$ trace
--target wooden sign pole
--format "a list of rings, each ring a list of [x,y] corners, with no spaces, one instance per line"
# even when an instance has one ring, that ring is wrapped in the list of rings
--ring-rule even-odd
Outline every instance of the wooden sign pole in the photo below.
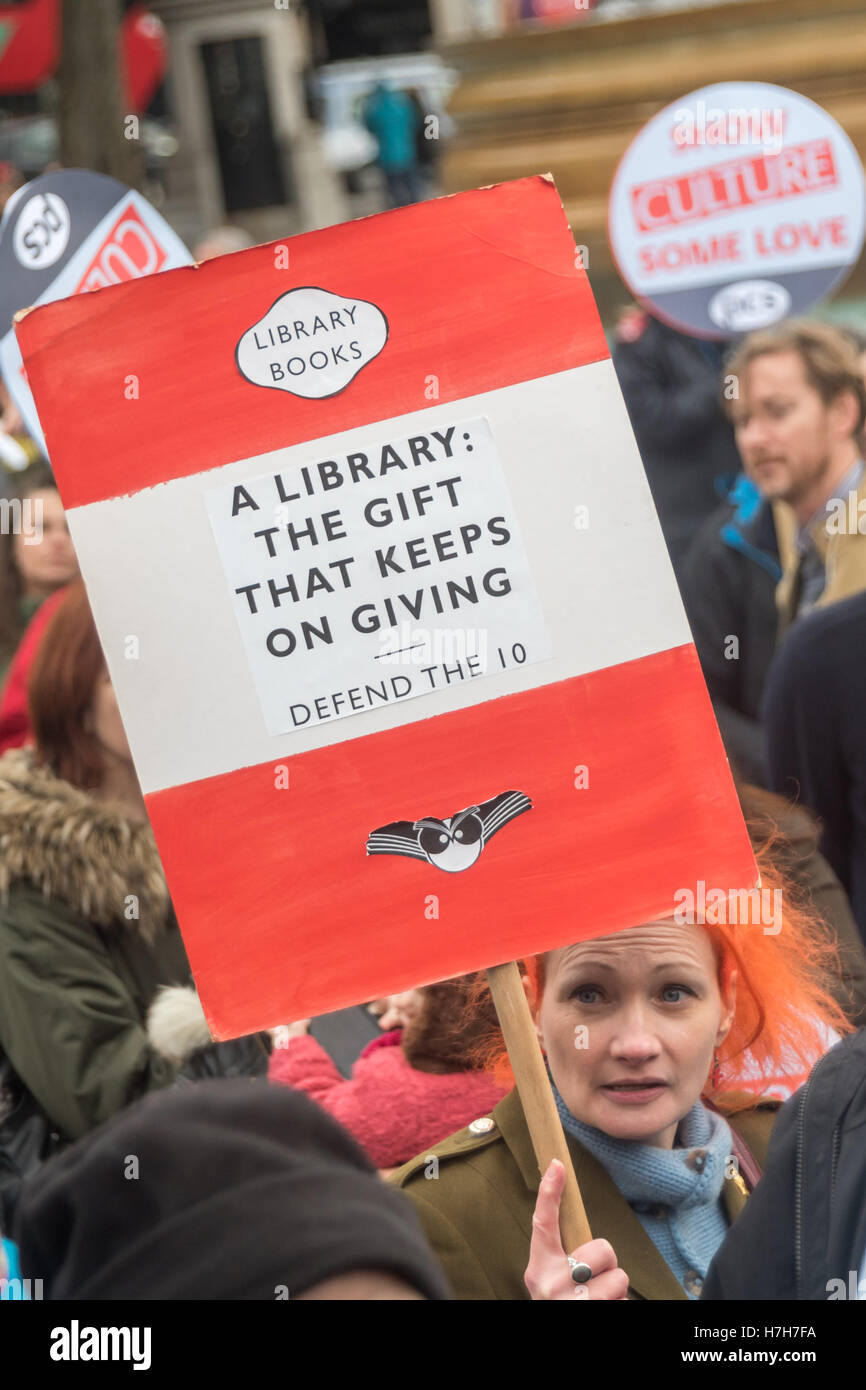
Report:
[[[565,1252],[569,1253],[592,1238],[585,1210],[534,1026],[516,961],[486,969],[486,976],[496,1008],[541,1175],[554,1157],[564,1163],[566,1183],[560,1205],[560,1228]]]

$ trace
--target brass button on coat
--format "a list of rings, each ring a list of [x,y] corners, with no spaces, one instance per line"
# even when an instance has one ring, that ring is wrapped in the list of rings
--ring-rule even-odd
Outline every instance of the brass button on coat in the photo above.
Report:
[[[472,1134],[477,1135],[487,1134],[495,1128],[495,1122],[491,1117],[487,1116],[476,1119],[468,1125],[468,1129]]]

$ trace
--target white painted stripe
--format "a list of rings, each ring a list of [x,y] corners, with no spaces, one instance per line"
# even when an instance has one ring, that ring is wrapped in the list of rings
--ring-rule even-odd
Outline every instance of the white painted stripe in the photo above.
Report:
[[[73,509],[67,513],[143,788],[145,793],[308,751],[669,649],[692,640],[612,364],[607,360],[366,426],[158,486],[134,495]],[[428,432],[477,415],[489,419],[551,647],[552,658],[276,736],[268,733],[205,504],[206,491],[378,445],[390,438]],[[382,478],[382,494],[409,484],[398,472]],[[454,615],[452,623],[472,624],[470,607]],[[423,585],[424,569],[408,577],[411,592]],[[586,508],[587,528],[574,525],[577,507]]]

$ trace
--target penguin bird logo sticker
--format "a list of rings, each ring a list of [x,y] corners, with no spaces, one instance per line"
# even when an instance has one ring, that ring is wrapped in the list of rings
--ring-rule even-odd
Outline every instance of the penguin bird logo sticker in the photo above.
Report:
[[[392,822],[371,832],[367,840],[367,854],[391,854],[422,860],[446,872],[454,873],[466,870],[477,861],[486,843],[510,821],[532,808],[531,798],[519,791],[508,790],[480,804],[467,807],[444,820],[433,817],[424,817],[413,822],[407,820]]]

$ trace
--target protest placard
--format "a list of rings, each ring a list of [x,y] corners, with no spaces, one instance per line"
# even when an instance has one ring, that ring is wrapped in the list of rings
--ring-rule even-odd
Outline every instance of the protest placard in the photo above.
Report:
[[[644,126],[625,153],[611,185],[608,212],[610,248],[620,272],[636,298],[660,318],[688,333],[707,338],[726,338],[770,325],[791,314],[801,313],[834,289],[858,259],[866,230],[866,186],[861,162],[849,137],[826,111],[799,93],[771,84],[732,82],[695,90],[663,109]]]
[[[45,449],[39,419],[24,373],[12,325],[13,315],[20,309],[191,263],[190,253],[158,212],[138,193],[112,178],[87,170],[66,170],[45,173],[16,192],[6,205],[0,227],[0,372],[30,434]]]
[[[552,180],[540,176],[433,201],[67,300],[18,317],[19,340],[201,998],[215,1036],[229,1037],[449,977],[673,913],[675,892],[703,880],[727,890],[755,885],[756,868],[693,645],[591,292]]]

